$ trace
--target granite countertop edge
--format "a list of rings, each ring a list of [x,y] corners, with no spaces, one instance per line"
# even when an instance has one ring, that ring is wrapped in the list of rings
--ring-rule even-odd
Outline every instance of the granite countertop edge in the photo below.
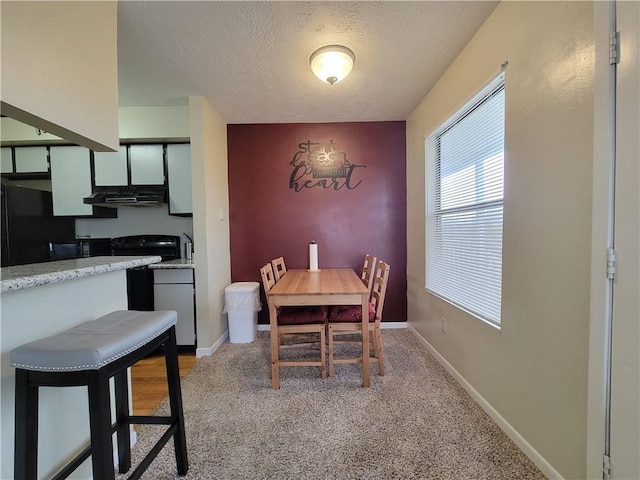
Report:
[[[195,269],[194,265],[193,260],[181,259],[172,260],[164,261],[160,263],[156,263],[149,266],[150,269],[158,270],[163,269]]]
[[[93,275],[158,263],[162,261],[161,256],[125,256],[119,257],[105,256],[103,257],[92,257],[7,267],[1,269],[0,293],[4,293],[61,282]]]

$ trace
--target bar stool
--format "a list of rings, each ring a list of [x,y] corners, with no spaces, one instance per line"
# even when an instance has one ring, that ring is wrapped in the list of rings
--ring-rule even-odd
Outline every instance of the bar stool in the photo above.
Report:
[[[134,471],[129,478],[136,479],[145,471],[169,439],[173,436],[178,475],[187,474],[188,466],[175,330],[177,315],[176,311],[116,311],[58,334],[20,346],[10,352],[10,364],[16,368],[15,419],[15,454],[14,473],[16,479],[37,480],[38,428],[38,387],[88,386],[90,444],[52,478],[65,479],[91,455],[94,480],[111,480],[115,478],[112,435],[117,433],[118,467],[121,474],[131,469],[130,433],[129,424],[153,424],[168,425],[167,430]],[[171,416],[165,417],[129,415],[127,368],[154,351],[164,344]],[[112,426],[109,381],[114,376],[116,420]]]

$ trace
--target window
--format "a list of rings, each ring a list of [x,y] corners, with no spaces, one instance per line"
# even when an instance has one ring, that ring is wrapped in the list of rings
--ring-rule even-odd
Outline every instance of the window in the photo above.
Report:
[[[426,290],[437,296],[492,324],[500,326],[501,316],[502,256],[504,151],[504,113],[505,107],[504,74],[501,74],[460,110],[435,130],[426,140],[427,164],[426,190],[427,194],[426,247]]]

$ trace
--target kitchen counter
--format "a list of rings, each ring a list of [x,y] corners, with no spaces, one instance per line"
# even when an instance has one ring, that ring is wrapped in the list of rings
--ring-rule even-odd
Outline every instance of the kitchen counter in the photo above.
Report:
[[[181,259],[171,260],[165,261],[160,263],[156,263],[149,265],[149,269],[194,269],[194,265],[193,260],[189,260],[182,258]]]
[[[1,268],[0,292],[4,293],[28,288],[41,286],[94,275],[109,272],[157,263],[162,260],[160,256],[102,256],[98,257],[82,258],[7,267]]]

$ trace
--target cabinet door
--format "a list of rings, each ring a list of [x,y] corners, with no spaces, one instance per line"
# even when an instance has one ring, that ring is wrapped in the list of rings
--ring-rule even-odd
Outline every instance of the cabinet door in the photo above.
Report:
[[[192,214],[192,182],[191,175],[190,144],[169,144],[167,147],[167,167],[168,179],[169,201],[169,214],[177,215]]]
[[[12,152],[12,147],[1,147],[1,173],[14,173],[13,165]]]
[[[185,283],[194,284],[194,271],[190,268],[178,268],[174,269],[154,269],[154,284],[164,284]]]
[[[47,147],[43,146],[36,146],[32,147],[15,147],[15,157],[16,173],[47,173],[49,170],[49,165],[47,159]]]
[[[191,282],[184,284],[154,284],[155,310],[173,310],[177,312],[178,318],[176,326],[177,345],[187,345],[191,346],[195,345],[195,324],[194,301],[194,286]]]
[[[128,186],[127,163],[127,147],[122,144],[118,152],[94,152],[94,167],[95,171],[94,176],[95,186]]]
[[[164,185],[165,181],[164,168],[163,145],[130,145],[131,172],[131,185]]]
[[[84,147],[76,146],[69,146],[65,147],[50,147],[51,161],[51,175],[54,216],[91,216],[93,212],[93,206],[83,203],[83,198],[92,194],[90,159],[90,151]]]

